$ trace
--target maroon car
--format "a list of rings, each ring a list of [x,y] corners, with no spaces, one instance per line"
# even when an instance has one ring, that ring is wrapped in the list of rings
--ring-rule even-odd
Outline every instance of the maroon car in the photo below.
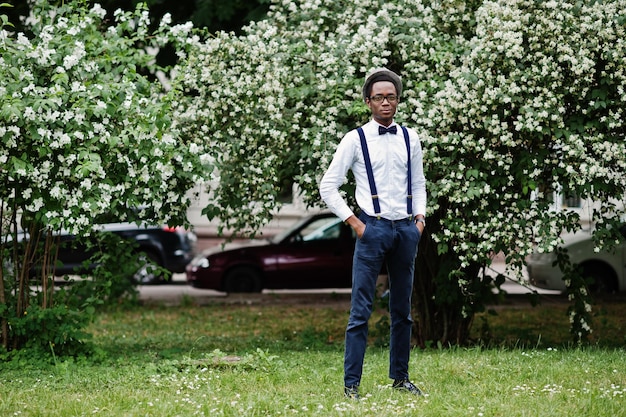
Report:
[[[252,240],[242,243],[232,243],[207,249],[187,266],[186,273],[188,283],[197,288],[211,289],[226,292],[259,292],[263,289],[302,289],[325,288],[347,288],[351,286],[351,275],[352,259],[356,237],[352,229],[331,213],[322,213],[305,218],[290,229],[268,240]]]

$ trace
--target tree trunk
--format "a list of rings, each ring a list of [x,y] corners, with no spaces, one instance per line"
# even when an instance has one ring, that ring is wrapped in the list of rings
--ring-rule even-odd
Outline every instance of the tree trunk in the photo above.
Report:
[[[445,346],[466,344],[469,338],[469,334],[475,311],[482,310],[482,306],[474,305],[482,299],[471,299],[457,282],[460,274],[465,281],[476,282],[480,268],[477,264],[461,271],[459,258],[450,250],[442,254],[438,253],[438,243],[434,241],[432,233],[436,233],[439,228],[439,222],[437,216],[429,216],[427,229],[421,238],[416,262],[413,298],[413,313],[415,317],[414,330],[414,343],[423,348],[436,344]],[[468,303],[473,303],[470,309]]]

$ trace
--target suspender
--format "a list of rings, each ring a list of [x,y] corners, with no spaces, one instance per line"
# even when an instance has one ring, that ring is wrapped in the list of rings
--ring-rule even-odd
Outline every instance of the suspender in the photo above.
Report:
[[[361,145],[365,163],[368,178],[372,197],[375,214],[378,217],[380,217],[380,206],[377,193],[376,186],[374,181],[372,168],[365,136],[363,129],[360,126],[357,130],[360,137]]]
[[[407,212],[412,218],[412,183],[411,168],[410,145],[409,136],[407,128],[401,126],[404,135],[407,152],[407,166],[408,172],[407,176],[408,180],[407,195]]]
[[[363,129],[361,127],[357,128],[360,139],[371,193],[376,217],[380,217],[380,205],[375,184],[371,162],[365,136]],[[410,148],[410,144],[408,130],[403,126],[401,127],[404,137],[407,150],[408,185],[407,188],[407,212],[411,218],[412,216],[412,188]]]

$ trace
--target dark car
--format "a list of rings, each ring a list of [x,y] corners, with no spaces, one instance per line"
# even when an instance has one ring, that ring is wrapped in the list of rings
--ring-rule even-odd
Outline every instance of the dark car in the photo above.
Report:
[[[194,259],[186,268],[187,280],[193,287],[228,292],[258,292],[265,289],[347,288],[351,286],[352,259],[356,237],[352,229],[331,213],[322,213],[305,218],[286,231],[268,240],[252,240],[241,243],[232,243],[208,249]]]
[[[182,273],[193,257],[196,238],[195,234],[181,228],[153,225],[138,225],[134,223],[113,223],[101,224],[96,228],[100,232],[111,232],[126,240],[136,244],[133,249],[148,261],[135,274],[133,278],[142,283],[158,283],[167,279],[169,274],[158,273],[148,266],[149,262],[163,268],[169,273]],[[78,238],[72,234],[61,233],[57,265],[55,269],[55,275],[60,276],[79,273],[89,273],[96,265],[84,265],[94,253],[85,240],[87,238]],[[106,247],[100,249],[106,251]]]

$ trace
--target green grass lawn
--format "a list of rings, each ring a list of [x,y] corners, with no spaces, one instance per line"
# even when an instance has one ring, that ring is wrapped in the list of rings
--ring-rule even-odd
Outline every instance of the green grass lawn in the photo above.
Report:
[[[343,333],[348,315],[347,304],[340,302],[326,305],[273,305],[219,304],[196,306],[187,303],[177,307],[151,306],[124,308],[102,313],[90,329],[94,344],[100,353],[89,359],[61,360],[49,365],[37,360],[23,360],[0,364],[0,416],[434,416],[626,416],[626,356],[624,352],[624,303],[597,306],[595,338],[590,346],[572,347],[568,345],[566,305],[543,305],[537,308],[503,307],[497,316],[484,315],[489,325],[484,327],[482,315],[477,318],[475,337],[488,336],[488,344],[464,348],[413,350],[410,366],[412,379],[427,393],[422,398],[392,391],[387,377],[388,355],[386,347],[377,345],[384,338],[373,328],[372,343],[367,353],[359,403],[345,399],[342,390]]]

